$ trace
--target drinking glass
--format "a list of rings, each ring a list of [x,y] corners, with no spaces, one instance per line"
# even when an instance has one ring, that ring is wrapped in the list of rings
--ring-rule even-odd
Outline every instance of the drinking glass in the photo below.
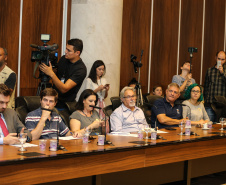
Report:
[[[221,117],[220,120],[220,121],[222,128],[218,130],[224,131],[222,130],[224,130],[223,125],[224,127],[225,118]]]
[[[27,151],[23,146],[24,142],[25,144],[27,139],[27,134],[25,133],[20,133],[18,136],[18,138],[21,144],[21,147],[18,151],[24,152],[22,151]]]
[[[183,135],[183,129],[185,125],[185,122],[183,121],[181,121],[178,126],[180,127],[181,131],[182,132],[178,135]]]
[[[146,133],[146,138],[144,139],[148,139],[148,133],[149,133],[151,129],[149,125],[147,123],[144,127],[144,129]]]

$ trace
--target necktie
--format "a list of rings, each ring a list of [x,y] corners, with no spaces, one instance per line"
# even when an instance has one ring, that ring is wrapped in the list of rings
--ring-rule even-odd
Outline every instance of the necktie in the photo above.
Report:
[[[7,128],[2,118],[1,117],[1,113],[0,116],[0,124],[2,131],[4,135],[5,138],[9,133]]]

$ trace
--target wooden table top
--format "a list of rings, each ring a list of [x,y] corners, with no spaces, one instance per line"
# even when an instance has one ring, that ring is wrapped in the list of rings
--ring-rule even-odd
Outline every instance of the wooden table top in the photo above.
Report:
[[[163,129],[161,130],[169,133],[160,134],[164,139],[151,140],[141,139],[134,137],[120,136],[108,135],[106,140],[110,140],[114,145],[97,146],[97,137],[95,140],[91,140],[91,142],[87,144],[83,144],[82,139],[73,140],[65,141],[60,139],[60,145],[63,145],[68,151],[61,151],[63,150],[55,151],[49,151],[49,146],[50,140],[47,140],[47,146],[46,151],[40,151],[40,147],[28,147],[26,152],[24,152],[25,155],[28,153],[33,154],[30,152],[36,152],[29,157],[25,156],[21,155],[20,156],[21,152],[19,152],[17,147],[8,145],[0,145],[0,164],[5,165],[17,162],[17,163],[40,159],[60,158],[64,158],[72,156],[74,157],[77,155],[78,157],[84,155],[90,155],[104,153],[130,150],[146,148],[166,146],[166,145],[181,144],[191,142],[197,142],[205,140],[214,140],[219,139],[226,138],[226,131],[220,131],[221,125],[213,125],[214,128],[208,130],[204,130],[200,128],[191,127],[193,128],[191,130],[198,134],[194,135],[188,136],[183,136],[177,135],[181,132],[179,127],[174,130],[167,130]],[[37,140],[30,143],[38,145],[39,141]],[[135,141],[139,143],[130,143]]]

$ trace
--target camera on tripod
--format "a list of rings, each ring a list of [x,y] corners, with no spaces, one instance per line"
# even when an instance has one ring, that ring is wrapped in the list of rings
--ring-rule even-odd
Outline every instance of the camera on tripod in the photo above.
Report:
[[[49,62],[50,60],[53,68],[57,66],[56,65],[58,60],[58,54],[57,50],[58,48],[58,44],[48,45],[47,46],[47,42],[51,41],[50,40],[51,36],[50,34],[41,34],[41,41],[44,43],[43,46],[40,46],[33,44],[30,45],[31,47],[39,50],[40,51],[32,51],[31,56],[31,62],[35,62],[39,64],[42,63],[47,64],[45,65],[49,66]],[[48,82],[49,81],[49,77],[42,72],[40,70],[39,77],[34,76],[34,78],[39,79],[44,82]],[[34,75],[37,68],[36,66],[35,68]]]

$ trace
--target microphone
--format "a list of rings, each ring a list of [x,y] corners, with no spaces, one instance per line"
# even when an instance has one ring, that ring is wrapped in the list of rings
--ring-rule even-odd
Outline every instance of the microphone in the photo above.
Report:
[[[101,107],[93,106],[94,105],[89,105],[89,107],[97,108],[98,109],[103,109]]]
[[[157,115],[156,114],[155,126],[155,131],[157,131],[156,123],[157,119]],[[156,109],[157,110],[158,109],[156,105],[153,104],[153,105]]]
[[[31,44],[30,47],[34,48],[38,48],[39,46],[35,44]]]
[[[191,110],[190,106],[187,105],[182,103],[175,103],[175,105],[178,105],[185,106],[189,107],[190,113],[188,113],[188,117],[190,121],[191,119]]]

